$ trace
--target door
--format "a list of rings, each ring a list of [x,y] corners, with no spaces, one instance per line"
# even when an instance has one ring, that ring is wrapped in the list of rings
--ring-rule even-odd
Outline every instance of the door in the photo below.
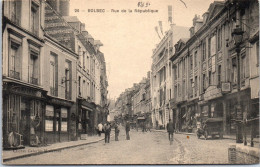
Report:
[[[30,101],[28,99],[24,99],[24,97],[21,101],[21,110],[20,127],[20,132],[19,132],[22,136],[23,134],[24,145],[29,145],[30,143]]]

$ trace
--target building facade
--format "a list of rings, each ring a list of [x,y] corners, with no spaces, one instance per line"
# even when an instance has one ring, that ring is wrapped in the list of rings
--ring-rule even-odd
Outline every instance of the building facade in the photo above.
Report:
[[[154,120],[153,125],[159,128],[165,128],[168,122],[170,117],[172,117],[172,113],[169,108],[170,100],[172,96],[171,79],[171,72],[172,68],[171,67],[170,56],[175,52],[175,48],[173,46],[177,41],[178,39],[188,37],[189,33],[187,27],[182,27],[171,24],[171,28],[167,31],[165,35],[160,42],[153,51],[152,61],[151,74],[151,90],[152,108],[153,112],[152,114],[154,118],[151,120]]]
[[[3,124],[4,148],[13,147],[17,145],[25,145],[37,146],[49,143],[77,140],[82,133],[91,135],[95,133],[95,126],[106,119],[105,114],[105,110],[107,113],[107,88],[108,84],[107,80],[104,54],[98,49],[103,44],[99,41],[95,41],[93,37],[85,30],[85,25],[73,17],[68,16],[69,1],[52,1],[31,0],[27,1],[3,1],[3,8],[3,95],[3,107],[3,119],[5,123]],[[13,138],[17,138],[18,143],[14,142]]]
[[[223,118],[223,132],[226,134],[234,134],[237,130],[237,125],[235,120],[249,120],[260,116],[255,112],[257,103],[252,99],[260,97],[254,93],[252,97],[252,91],[257,92],[260,87],[255,85],[259,77],[257,73],[258,69],[257,63],[251,62],[251,59],[257,62],[258,54],[258,46],[259,23],[256,18],[259,18],[258,1],[250,1],[246,2],[242,1],[232,1],[219,2],[215,1],[210,6],[207,12],[204,13],[202,20],[199,16],[195,16],[193,20],[193,27],[190,28],[190,39],[180,39],[175,45],[176,52],[171,56],[172,66],[172,84],[174,95],[172,99],[175,125],[177,130],[182,131],[193,131],[196,127],[196,122],[204,120],[208,118]],[[243,41],[239,44],[240,51],[238,56],[237,50],[232,33],[237,26],[241,28],[243,32]]]

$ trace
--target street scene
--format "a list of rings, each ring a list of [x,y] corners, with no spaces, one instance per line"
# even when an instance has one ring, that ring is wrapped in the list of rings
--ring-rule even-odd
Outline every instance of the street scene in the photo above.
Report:
[[[94,144],[63,150],[56,152],[46,153],[41,155],[9,161],[6,164],[22,164],[20,165],[29,164],[205,164],[203,163],[212,164],[228,164],[228,153],[226,149],[232,141],[231,139],[225,139],[220,141],[214,140],[206,140],[202,139],[198,140],[196,136],[192,135],[175,134],[174,137],[173,145],[169,145],[167,133],[158,131],[159,132],[151,132],[131,131],[131,140],[127,141],[125,133],[120,134],[118,143],[114,140],[114,134],[111,134],[111,143],[105,144],[104,141]]]
[[[122,2],[118,0],[26,0],[3,0],[2,5],[2,131],[2,163],[10,165],[43,165],[148,164],[259,164],[260,153],[259,146],[259,98],[260,94],[259,79],[259,0],[166,0],[162,2],[154,0],[126,0]]]

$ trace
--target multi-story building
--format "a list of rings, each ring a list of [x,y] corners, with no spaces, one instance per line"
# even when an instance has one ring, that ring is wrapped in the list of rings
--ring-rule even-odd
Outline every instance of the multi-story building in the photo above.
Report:
[[[19,141],[24,140],[24,145],[35,145],[73,140],[77,140],[78,132],[83,133],[93,134],[94,128],[98,122],[103,120],[104,115],[104,111],[107,107],[107,82],[104,55],[99,49],[102,43],[93,39],[85,29],[84,24],[73,17],[68,16],[69,1],[64,1],[54,0],[50,1],[34,0],[27,1],[3,1],[3,8],[3,98],[3,119],[5,123],[3,124],[4,146],[9,148],[13,144],[9,138],[15,136],[20,136]]]
[[[40,122],[35,130],[40,140],[43,139],[44,125],[45,97],[46,92],[43,88],[44,81],[43,74],[44,67],[43,63],[44,59],[44,49],[43,51],[44,42],[43,38],[44,33],[41,27],[44,27],[44,3],[40,0],[32,0],[28,1],[3,1],[3,12],[2,47],[3,45],[2,56],[3,94],[3,141],[4,147],[8,147],[8,135],[12,132],[16,132],[20,134],[24,137],[24,145],[34,145],[37,140],[30,138],[30,127],[34,128],[34,122]]]
[[[259,19],[258,2],[253,0],[251,1],[228,1],[222,2],[216,1],[211,4],[207,12],[204,12],[202,20],[197,15],[193,20],[193,27],[190,28],[190,39],[180,39],[175,45],[175,53],[171,56],[172,66],[172,84],[173,92],[172,104],[173,116],[177,130],[191,130],[196,127],[196,122],[208,118],[214,118],[218,117],[223,119],[223,129],[224,133],[229,134],[235,133],[237,129],[237,125],[235,120],[250,119],[259,117],[259,103],[254,100],[259,98],[259,94],[254,92],[259,92],[259,80],[258,53]],[[243,41],[238,45],[234,45],[235,39],[231,36],[237,26],[241,28],[243,32]],[[241,51],[237,54],[238,46]]]
[[[172,96],[171,79],[171,63],[169,59],[172,54],[174,53],[174,49],[173,45],[181,38],[188,37],[189,32],[187,27],[177,26],[171,23],[171,28],[167,31],[165,35],[160,42],[153,51],[151,73],[151,78],[150,80],[151,84],[151,88],[152,108],[153,112],[152,115],[154,116],[153,121],[154,119],[153,125],[156,125],[158,127],[164,128],[168,122],[172,114],[169,109],[170,101]]]

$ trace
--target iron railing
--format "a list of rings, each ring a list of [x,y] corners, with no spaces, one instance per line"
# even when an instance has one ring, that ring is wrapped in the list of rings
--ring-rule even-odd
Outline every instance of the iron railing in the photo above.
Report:
[[[16,71],[12,70],[9,71],[9,76],[15,79],[21,80],[20,79],[20,73]]]
[[[31,77],[30,80],[31,78],[30,83],[37,85],[38,85],[38,78]]]

